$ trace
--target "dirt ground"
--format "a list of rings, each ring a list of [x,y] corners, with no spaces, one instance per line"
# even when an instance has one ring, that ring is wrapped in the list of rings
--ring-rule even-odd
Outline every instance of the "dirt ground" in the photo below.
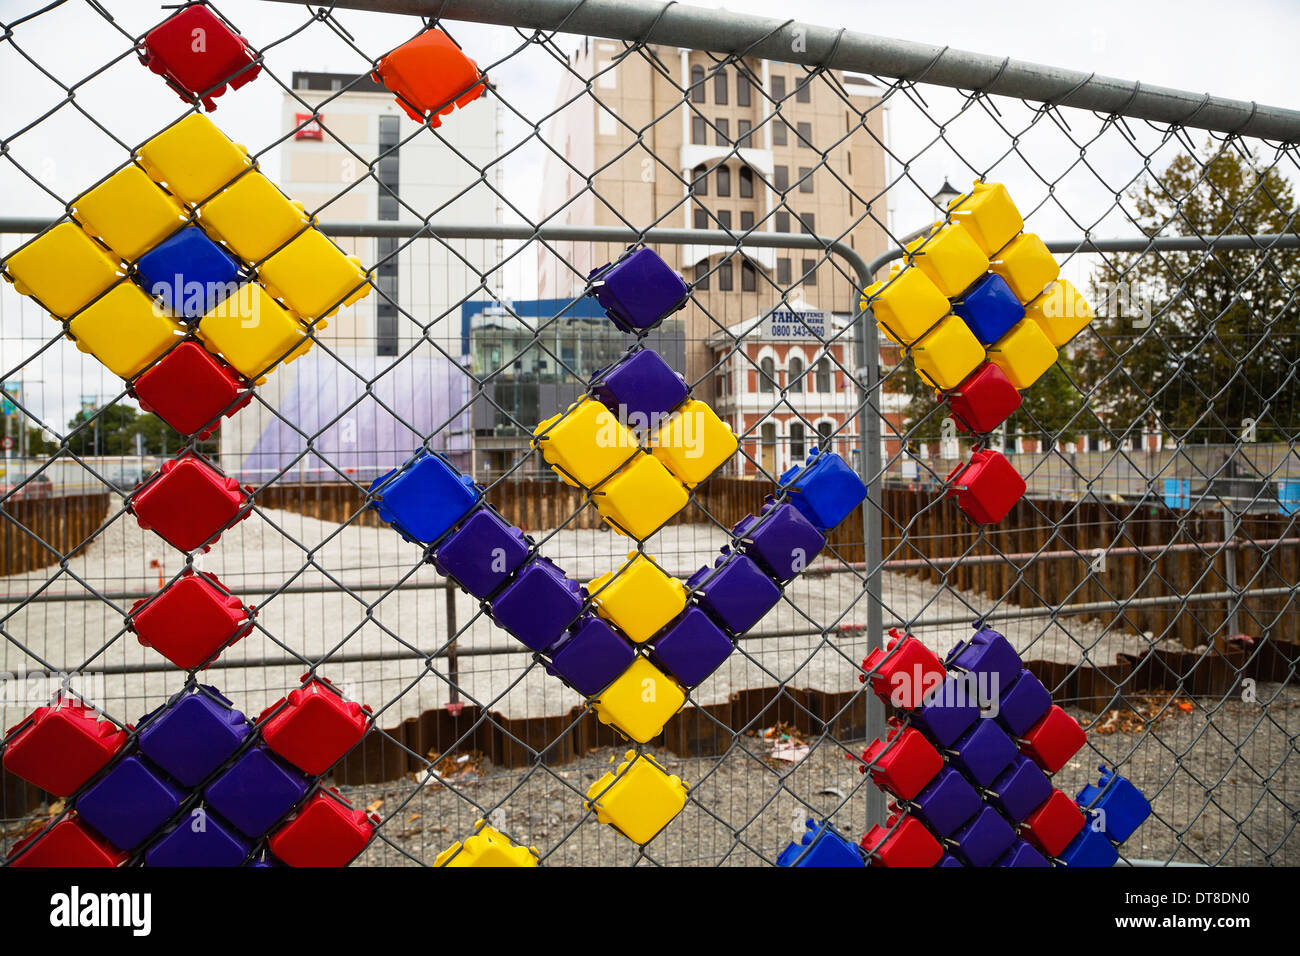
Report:
[[[490,767],[475,755],[452,755],[438,764],[442,782],[407,780],[374,787],[345,788],[352,802],[369,805],[385,821],[380,833],[358,865],[410,865],[427,862],[472,830],[475,820],[485,816],[518,842],[536,847],[545,865],[759,865],[772,862],[808,816],[829,817],[845,832],[859,838],[865,829],[867,782],[845,749],[861,750],[861,741],[842,746],[831,739],[805,741],[810,753],[796,763],[773,758],[773,751],[790,745],[775,736],[741,736],[725,757],[685,759],[657,751],[656,759],[691,786],[687,805],[674,821],[642,850],[583,808],[586,788],[623,758],[623,751],[607,747],[563,766],[509,770]],[[1072,796],[1089,780],[1095,781],[1098,763],[1116,764],[1152,801],[1154,814],[1121,849],[1126,860],[1234,865],[1300,865],[1300,836],[1293,811],[1300,797],[1300,689],[1260,684],[1257,702],[1219,702],[1162,697],[1136,701],[1140,710],[1097,715],[1072,711],[1084,724],[1097,723],[1086,748],[1054,777],[1054,784]]]
[[[343,527],[288,513],[266,511],[227,531],[201,565],[258,608],[258,630],[232,648],[203,676],[253,716],[297,682],[308,660],[332,657],[320,670],[377,711],[381,727],[448,703],[450,690],[445,658],[427,669],[422,655],[442,649],[455,631],[460,649],[503,648],[507,653],[461,656],[456,684],[462,700],[479,702],[510,717],[562,714],[581,701],[493,624],[466,595],[456,593],[453,629],[445,591],[427,587],[442,580],[389,528]],[[353,800],[373,807],[386,822],[361,864],[427,863],[498,806],[502,829],[540,851],[545,864],[753,864],[772,860],[791,838],[794,817],[829,816],[859,837],[865,826],[864,780],[846,754],[863,742],[781,740],[775,736],[740,737],[722,758],[660,758],[692,787],[686,810],[643,851],[584,811],[584,791],[623,754],[610,748],[558,767],[493,768],[475,754],[449,754],[439,764],[443,782],[398,781],[352,791]],[[1151,797],[1157,812],[1125,848],[1132,858],[1227,863],[1300,863],[1295,807],[1300,804],[1300,691],[1260,686],[1257,702],[1154,701],[1169,716],[1150,724],[1131,714],[1079,715],[1086,724],[1099,721],[1087,751],[1061,772],[1057,785],[1073,795],[1104,759],[1113,761]],[[1,579],[0,672],[23,672],[42,660],[56,667],[127,668],[163,663],[121,626],[131,601],[110,593],[152,588],[182,566],[177,553],[123,515],[66,567]],[[867,651],[865,596],[856,573],[808,575],[796,582],[726,664],[691,695],[698,704],[721,701],[736,689],[777,685],[836,691],[858,688],[856,665]],[[1105,631],[1097,622],[1040,619],[1010,622],[1004,632],[1026,658],[1113,663],[1116,652],[1146,649],[1144,636]],[[969,619],[988,608],[985,599],[887,573],[882,596],[886,614],[908,620]],[[549,537],[542,550],[582,581],[617,566],[627,551],[627,540],[606,531],[565,531]],[[134,721],[181,687],[179,672],[162,666],[153,672],[105,676],[101,704],[115,718]],[[712,557],[726,540],[720,530],[690,525],[660,531],[647,547],[668,570],[685,575]],[[969,631],[967,624],[921,625],[916,633],[941,654]],[[0,699],[2,725],[13,725],[32,708],[28,702]],[[773,743],[810,749],[793,763],[772,758]],[[340,660],[378,654],[412,656],[380,661]],[[110,597],[74,601],[90,588]],[[397,580],[425,587],[390,591]],[[787,630],[814,634],[760,637]],[[280,663],[230,666],[269,658]]]

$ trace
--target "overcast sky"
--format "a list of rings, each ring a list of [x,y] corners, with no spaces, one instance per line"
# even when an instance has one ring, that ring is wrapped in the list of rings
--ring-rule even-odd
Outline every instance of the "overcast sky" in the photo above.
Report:
[[[701,0],[700,4],[777,17],[796,11],[806,21],[1038,62],[1285,107],[1300,108],[1295,59],[1300,27],[1300,4],[1278,0],[1147,2],[1108,0],[1055,5],[1043,0],[974,4],[952,0],[912,0],[905,2],[806,0],[798,4],[761,0],[717,4]],[[76,104],[109,128],[107,136],[69,105],[15,139],[14,135],[63,98],[63,92],[27,60],[28,56],[68,85],[129,50],[129,42],[82,0],[70,0],[63,6],[15,29],[15,44],[0,42],[0,134],[27,173],[0,159],[0,206],[6,215],[58,215],[64,201],[126,159],[127,152],[112,137],[133,146],[182,113],[183,103],[130,55],[78,88]],[[1110,137],[1089,151],[1099,173],[1069,172],[1075,150],[1060,131],[1042,123],[1025,142],[1026,161],[1006,160],[996,168],[1023,206],[1038,209],[1031,224],[1045,234],[1076,233],[1079,221],[1102,236],[1121,233],[1124,221],[1103,217],[1111,201],[1105,191],[1141,166],[1130,147]],[[924,195],[949,176],[959,189],[969,185],[971,173],[1007,150],[1006,138],[987,115],[971,113],[952,129],[963,159],[941,146],[920,149],[935,135],[921,108],[896,98],[891,131],[899,154],[914,159],[915,186],[906,183],[891,196],[899,233],[925,221]],[[269,68],[287,83],[294,69],[361,72],[368,62],[322,24],[310,22],[305,7],[259,0],[225,0],[219,6],[266,55]],[[25,372],[35,406],[50,422],[62,425],[81,394],[114,395],[121,384],[66,343],[57,343]],[[234,138],[259,151],[277,136],[282,89],[266,76],[220,99],[213,119]],[[539,117],[553,107],[558,69],[535,47],[491,70],[502,96],[528,117]],[[0,294],[0,362],[7,372],[57,331],[49,319],[19,306],[10,289]],[[368,55],[377,56],[417,31],[415,18],[340,10],[337,17]],[[455,36],[482,65],[494,63],[522,41],[509,29],[451,23]],[[142,0],[102,0],[127,35],[137,35],[161,17],[160,5]],[[0,0],[0,20],[9,22],[46,4],[46,0]],[[942,115],[957,102],[955,93],[927,93],[930,115]],[[529,168],[517,168],[510,181],[523,195],[536,196]],[[1002,119],[1013,127],[1029,113],[1013,102]],[[505,139],[527,135],[524,123],[512,120]],[[1076,136],[1085,134],[1090,118],[1070,116]],[[513,278],[524,295],[528,255]],[[280,165],[273,153],[264,165],[275,177]],[[3,235],[0,250],[10,251],[19,239]],[[1051,199],[1044,182],[1057,183]]]

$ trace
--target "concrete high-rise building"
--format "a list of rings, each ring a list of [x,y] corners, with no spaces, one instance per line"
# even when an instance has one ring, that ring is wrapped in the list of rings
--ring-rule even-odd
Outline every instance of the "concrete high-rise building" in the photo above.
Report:
[[[837,71],[811,79],[802,67],[751,58],[718,70],[713,55],[698,51],[651,45],[644,56],[628,56],[614,69],[607,69],[622,48],[610,41],[585,39],[570,61],[571,73],[556,102],[567,103],[546,130],[547,140],[566,160],[549,157],[542,196],[544,218],[554,224],[652,226],[810,233],[842,239],[868,260],[886,247],[885,169],[883,108],[879,88],[866,78]],[[701,398],[712,399],[715,386],[716,335],[769,312],[784,297],[843,317],[854,312],[857,296],[851,271],[816,250],[754,248],[739,240],[739,245],[660,246],[655,250],[695,285],[694,301],[672,321],[684,322],[687,373]],[[561,243],[539,251],[539,294],[544,297],[571,297],[581,291],[587,274],[621,251],[585,243]],[[585,77],[593,77],[590,96],[581,95]]]
[[[432,435],[434,446],[454,454],[467,454],[471,435],[467,404],[472,384],[464,369],[461,305],[487,287],[496,293],[496,266],[502,259],[501,241],[368,238],[336,238],[343,251],[358,255],[376,287],[356,305],[342,309],[315,333],[318,343],[307,355],[275,370],[259,392],[288,422],[255,402],[222,428],[222,459],[246,480],[266,480],[290,466],[289,476],[338,481],[341,472],[360,480],[400,463]],[[471,103],[430,132],[409,119],[386,88],[364,75],[296,71],[281,106],[280,171],[270,176],[321,223],[363,220],[418,222],[432,215],[436,223],[478,224],[502,222],[502,204],[481,173],[499,155],[499,104],[490,96]],[[322,454],[302,457],[304,430]],[[495,186],[500,167],[485,174]]]

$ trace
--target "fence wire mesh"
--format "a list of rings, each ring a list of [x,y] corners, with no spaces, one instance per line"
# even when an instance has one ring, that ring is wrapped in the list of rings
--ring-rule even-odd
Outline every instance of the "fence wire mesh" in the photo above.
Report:
[[[1072,91],[1046,86],[1029,98],[992,94],[1002,73],[981,84],[929,83],[946,52],[909,78],[798,63],[800,29],[779,22],[725,54],[655,40],[675,5],[629,6],[647,28],[620,40],[572,32],[592,0],[536,30],[527,3],[503,26],[424,16],[233,0],[209,7],[250,42],[259,73],[216,99],[212,119],[365,270],[368,297],[311,326],[311,351],[278,369],[207,439],[179,435],[142,407],[126,383],[68,342],[70,326],[6,284],[0,298],[6,460],[0,541],[5,727],[71,687],[124,729],[192,683],[211,684],[253,716],[316,673],[372,709],[370,734],[326,778],[381,821],[359,864],[429,864],[484,817],[549,864],[768,864],[812,815],[859,837],[880,812],[854,757],[881,727],[859,665],[889,625],[905,627],[943,654],[979,620],[1000,629],[1090,736],[1055,784],[1073,794],[1103,761],[1136,782],[1156,812],[1123,853],[1163,863],[1300,863],[1297,659],[1300,500],[1295,136],[1257,140],[1192,108],[1180,123],[1064,106]],[[598,823],[583,803],[589,787],[630,749],[571,691],[367,507],[371,480],[432,450],[476,477],[494,506],[578,581],[625,568],[627,552],[641,549],[681,578],[714,558],[732,526],[774,491],[779,475],[815,447],[839,452],[861,472],[873,495],[656,740],[640,746],[690,785],[686,809],[645,847]],[[975,181],[1002,182],[1098,314],[992,436],[962,434],[902,348],[880,338],[858,298],[909,242]],[[740,450],[669,525],[641,543],[609,530],[586,496],[557,479],[528,441],[535,427],[586,393],[588,380],[631,343],[584,294],[589,273],[643,241],[691,283],[688,305],[647,339],[737,433]],[[184,103],[139,61],[145,34],[176,11],[102,0],[65,0],[10,18],[0,39],[5,257],[74,212],[85,189],[132,163],[142,144],[202,103]],[[138,643],[126,622],[133,606],[192,570],[211,573],[256,611],[246,637],[186,674]],[[127,506],[138,483],[183,451],[196,452],[251,489],[246,514],[205,551],[179,552],[139,525]],[[488,75],[486,95],[433,122],[414,122],[370,75],[384,54],[434,25],[446,32]],[[943,493],[948,474],[977,441],[1004,451],[1028,484],[1027,496],[997,525],[972,525]],[[63,817],[69,805],[5,775],[2,849]],[[774,58],[770,41],[790,37],[790,58]]]

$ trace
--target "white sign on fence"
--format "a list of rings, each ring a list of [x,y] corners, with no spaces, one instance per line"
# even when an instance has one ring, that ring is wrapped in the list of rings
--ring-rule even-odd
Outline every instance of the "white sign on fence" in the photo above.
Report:
[[[829,313],[823,310],[774,310],[767,315],[763,324],[762,334],[768,337],[794,339],[825,339],[828,333],[829,323]]]

